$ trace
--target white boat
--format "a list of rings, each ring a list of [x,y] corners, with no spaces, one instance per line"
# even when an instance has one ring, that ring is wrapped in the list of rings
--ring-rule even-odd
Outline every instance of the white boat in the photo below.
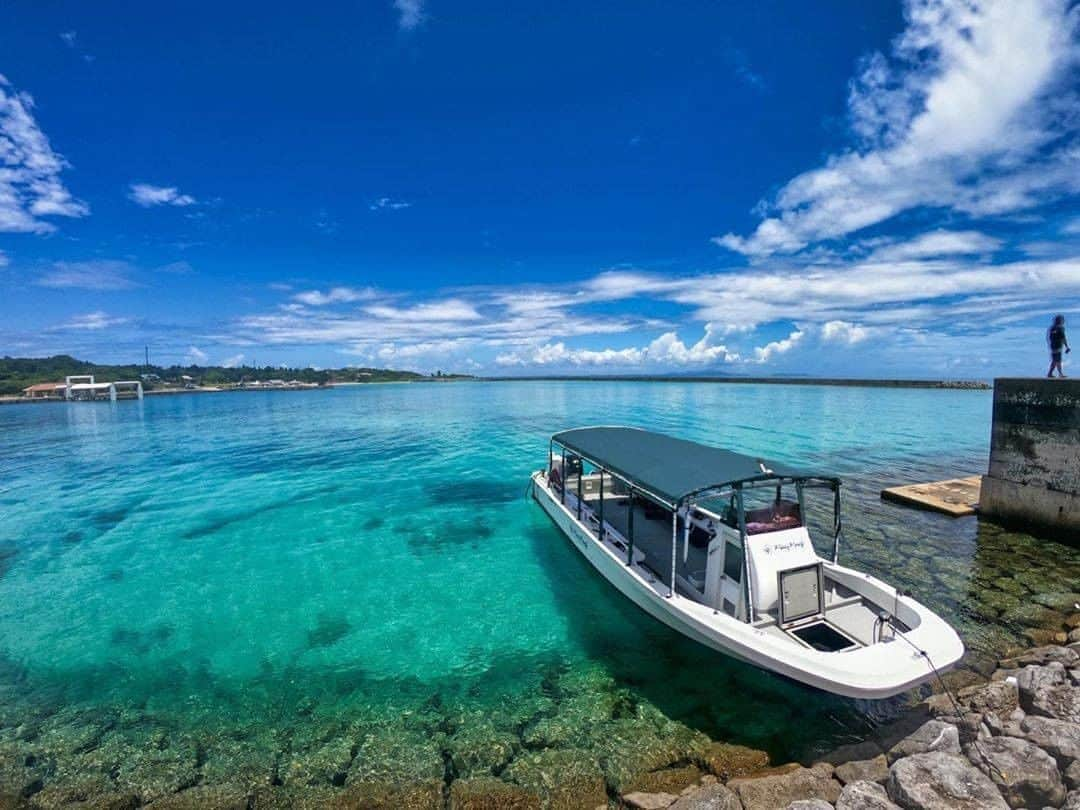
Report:
[[[548,467],[532,475],[532,494],[577,549],[621,593],[657,619],[691,639],[733,657],[825,691],[854,698],[877,699],[896,695],[927,681],[957,663],[965,648],[950,624],[910,596],[866,573],[840,565],[840,480],[833,476],[809,474],[737,453],[639,429],[623,427],[589,427],[560,432],[550,439]],[[804,521],[805,499],[816,491],[831,493],[834,507],[831,560],[818,556]]]

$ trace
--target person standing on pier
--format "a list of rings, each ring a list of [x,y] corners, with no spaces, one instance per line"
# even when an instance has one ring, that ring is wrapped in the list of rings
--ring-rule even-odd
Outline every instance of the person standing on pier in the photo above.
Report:
[[[1048,378],[1052,376],[1056,366],[1060,378],[1065,376],[1062,369],[1062,351],[1068,353],[1072,351],[1068,344],[1065,329],[1065,320],[1063,315],[1056,315],[1047,333],[1047,339],[1051,354],[1051,363],[1047,374]]]

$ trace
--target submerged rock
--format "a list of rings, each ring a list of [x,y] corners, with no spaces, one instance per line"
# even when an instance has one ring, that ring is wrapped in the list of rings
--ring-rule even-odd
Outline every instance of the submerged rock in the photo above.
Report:
[[[744,746],[719,742],[713,742],[696,751],[694,759],[696,765],[721,779],[727,780],[750,775],[769,766],[769,758],[766,752]]]
[[[431,780],[403,784],[399,784],[373,781],[359,781],[349,784],[344,791],[330,800],[326,807],[338,810],[443,810],[443,782]]]
[[[837,800],[841,791],[841,785],[833,777],[833,767],[826,763],[820,763],[810,768],[797,767],[787,773],[734,779],[728,783],[728,787],[735,791],[746,810],[782,810],[795,801],[809,799],[820,799],[831,803]]]
[[[593,807],[607,802],[604,776],[597,762],[588,752],[571,749],[531,752],[514,759],[504,771],[502,777],[540,794],[547,799],[548,806],[554,810],[569,810],[580,807]]]
[[[183,791],[179,793],[159,798],[150,805],[155,810],[247,810],[250,798],[246,793],[232,788],[219,786],[198,786]]]
[[[456,780],[451,784],[449,810],[540,810],[541,802],[538,795],[519,786],[491,778]]]
[[[671,768],[642,774],[632,779],[625,792],[660,793],[680,794],[687,787],[698,784],[702,776],[701,771],[695,766],[691,765],[677,768]]]
[[[963,757],[943,752],[929,752],[909,756],[899,760],[892,765],[887,786],[887,793],[891,800],[909,810],[1006,810],[1008,806],[991,780]]]

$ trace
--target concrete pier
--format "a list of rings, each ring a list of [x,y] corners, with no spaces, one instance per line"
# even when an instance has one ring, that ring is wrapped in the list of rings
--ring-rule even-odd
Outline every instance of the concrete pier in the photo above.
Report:
[[[995,380],[989,473],[982,480],[980,510],[982,514],[1032,531],[1080,539],[1080,379],[1004,378]]]

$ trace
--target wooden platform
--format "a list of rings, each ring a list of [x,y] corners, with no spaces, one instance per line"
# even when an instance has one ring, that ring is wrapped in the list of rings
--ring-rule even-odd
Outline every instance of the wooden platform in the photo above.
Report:
[[[981,476],[977,475],[969,477],[922,484],[913,484],[884,489],[880,494],[883,499],[942,513],[955,517],[971,515],[976,513],[979,505]]]

